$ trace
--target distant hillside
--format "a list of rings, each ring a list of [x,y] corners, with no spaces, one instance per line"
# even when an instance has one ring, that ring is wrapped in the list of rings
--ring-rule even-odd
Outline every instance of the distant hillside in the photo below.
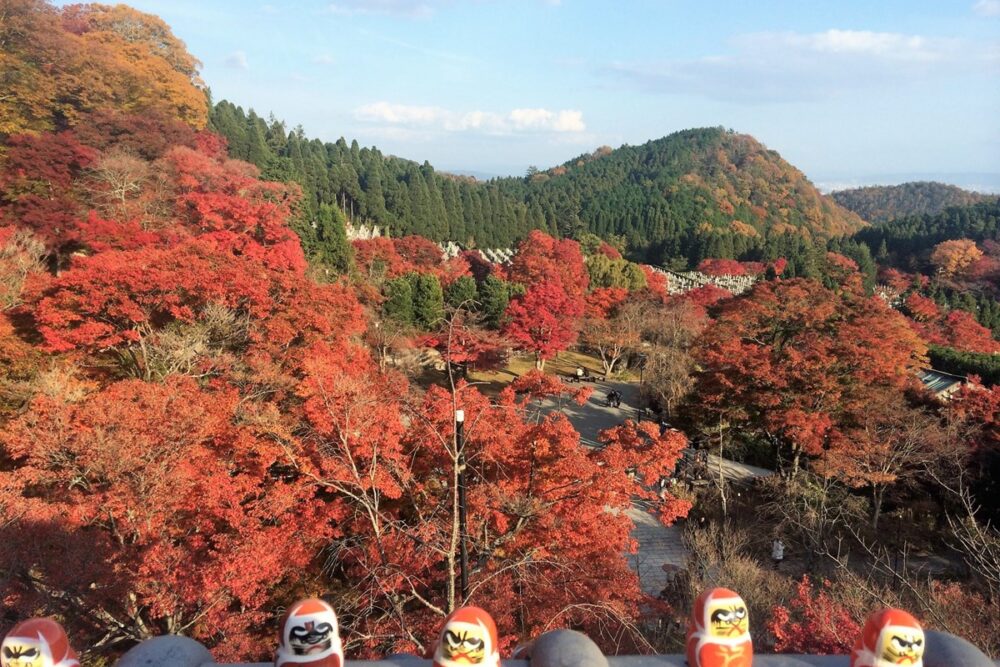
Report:
[[[769,236],[790,232],[806,237],[826,238],[852,233],[865,225],[861,219],[821,194],[801,172],[750,136],[718,128],[684,130],[639,146],[624,146],[614,151],[606,147],[555,168],[520,179],[500,179],[501,190],[522,201],[542,201],[548,217],[563,235],[580,225],[601,236],[622,235],[631,248],[663,245],[664,257],[688,256],[693,263],[702,257],[737,257]]]
[[[928,257],[934,247],[943,241],[969,239],[978,243],[986,241],[1000,242],[1000,199],[994,198],[990,201],[963,207],[951,207],[940,213],[905,216],[882,225],[865,228],[854,235],[854,240],[866,244],[873,255],[879,257],[880,263],[910,269],[926,270]]]
[[[633,255],[652,262],[695,265],[706,257],[758,259],[765,256],[772,237],[782,237],[781,246],[849,234],[863,227],[865,222],[818,192],[802,173],[751,137],[715,128],[688,130],[639,146],[600,149],[543,172],[533,172],[524,177],[495,179],[485,183],[436,171],[431,165],[384,155],[378,150],[342,140],[329,144],[306,138],[300,128],[289,132],[283,122],[265,119],[223,100],[210,113],[210,126],[228,139],[231,156],[258,164],[266,178],[299,181],[306,194],[306,207],[314,212],[321,204],[336,204],[354,221],[371,222],[395,235],[419,234],[437,241],[452,240],[468,246],[508,247],[534,229],[570,237],[587,230],[602,236],[621,235]]]
[[[970,206],[977,203],[996,200],[998,195],[988,195],[964,190],[956,186],[935,182],[912,182],[894,186],[871,186],[832,192],[830,196],[840,205],[856,213],[864,219],[875,224],[886,222],[900,217],[923,214],[937,214],[952,206]]]

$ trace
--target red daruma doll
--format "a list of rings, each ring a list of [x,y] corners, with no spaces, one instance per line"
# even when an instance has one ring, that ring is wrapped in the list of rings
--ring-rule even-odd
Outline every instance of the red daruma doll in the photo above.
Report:
[[[749,632],[749,621],[746,604],[738,594],[725,588],[714,588],[701,594],[696,600],[687,633],[686,655],[689,667],[751,667],[753,655],[751,638]]]
[[[332,607],[321,599],[309,598],[297,602],[288,609],[282,621],[281,633],[274,666],[343,667],[343,650],[336,616]]]
[[[48,618],[33,618],[17,624],[6,636],[0,646],[0,666],[5,667],[79,667],[78,657],[70,647],[67,636],[60,624]]]
[[[924,633],[920,625],[913,616],[902,610],[889,608],[872,614],[867,621],[851,655],[850,667],[896,667],[902,665],[910,667],[923,667],[922,659],[925,647]]]
[[[479,607],[467,606],[456,609],[446,619],[434,653],[433,662],[434,667],[500,667],[500,661],[496,625],[490,615]]]

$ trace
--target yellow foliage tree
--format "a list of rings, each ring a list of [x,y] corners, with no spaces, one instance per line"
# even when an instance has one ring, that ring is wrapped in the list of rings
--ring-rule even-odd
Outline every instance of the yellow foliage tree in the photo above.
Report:
[[[937,245],[931,253],[930,260],[940,273],[950,278],[961,274],[983,257],[983,252],[979,250],[974,241],[967,239],[957,239],[943,242]]]

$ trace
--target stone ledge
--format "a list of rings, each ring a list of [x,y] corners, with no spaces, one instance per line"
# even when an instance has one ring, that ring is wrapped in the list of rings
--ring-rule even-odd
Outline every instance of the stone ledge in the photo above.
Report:
[[[211,667],[216,665],[205,648],[192,639],[178,636],[165,636],[151,639],[141,643],[126,653],[118,663],[118,667]],[[992,661],[966,640],[946,633],[926,630],[927,648],[923,662],[925,667],[999,667],[1000,663]],[[849,667],[849,657],[843,656],[755,655],[753,663],[755,667]],[[608,667],[686,667],[686,661],[683,655],[652,655],[648,656],[616,656],[607,658]],[[402,655],[374,661],[346,661],[345,667],[431,667],[431,661],[413,656]],[[502,667],[559,667],[559,663],[566,667],[566,654],[554,657],[538,655],[530,660],[502,660]],[[226,667],[271,667],[272,663],[229,663]]]

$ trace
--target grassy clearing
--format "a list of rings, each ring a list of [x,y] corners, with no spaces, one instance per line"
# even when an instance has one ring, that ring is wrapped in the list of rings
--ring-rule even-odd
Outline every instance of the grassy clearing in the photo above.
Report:
[[[516,355],[511,357],[508,363],[504,368],[494,372],[484,371],[474,371],[469,373],[469,380],[476,383],[482,392],[488,395],[495,395],[514,380],[534,369],[534,355]],[[566,376],[574,376],[579,365],[589,374],[603,379],[603,369],[600,359],[593,355],[577,351],[561,352],[557,357],[546,362],[544,372],[549,375]],[[620,375],[616,373],[613,379],[628,382],[638,382],[638,374],[630,371]]]

